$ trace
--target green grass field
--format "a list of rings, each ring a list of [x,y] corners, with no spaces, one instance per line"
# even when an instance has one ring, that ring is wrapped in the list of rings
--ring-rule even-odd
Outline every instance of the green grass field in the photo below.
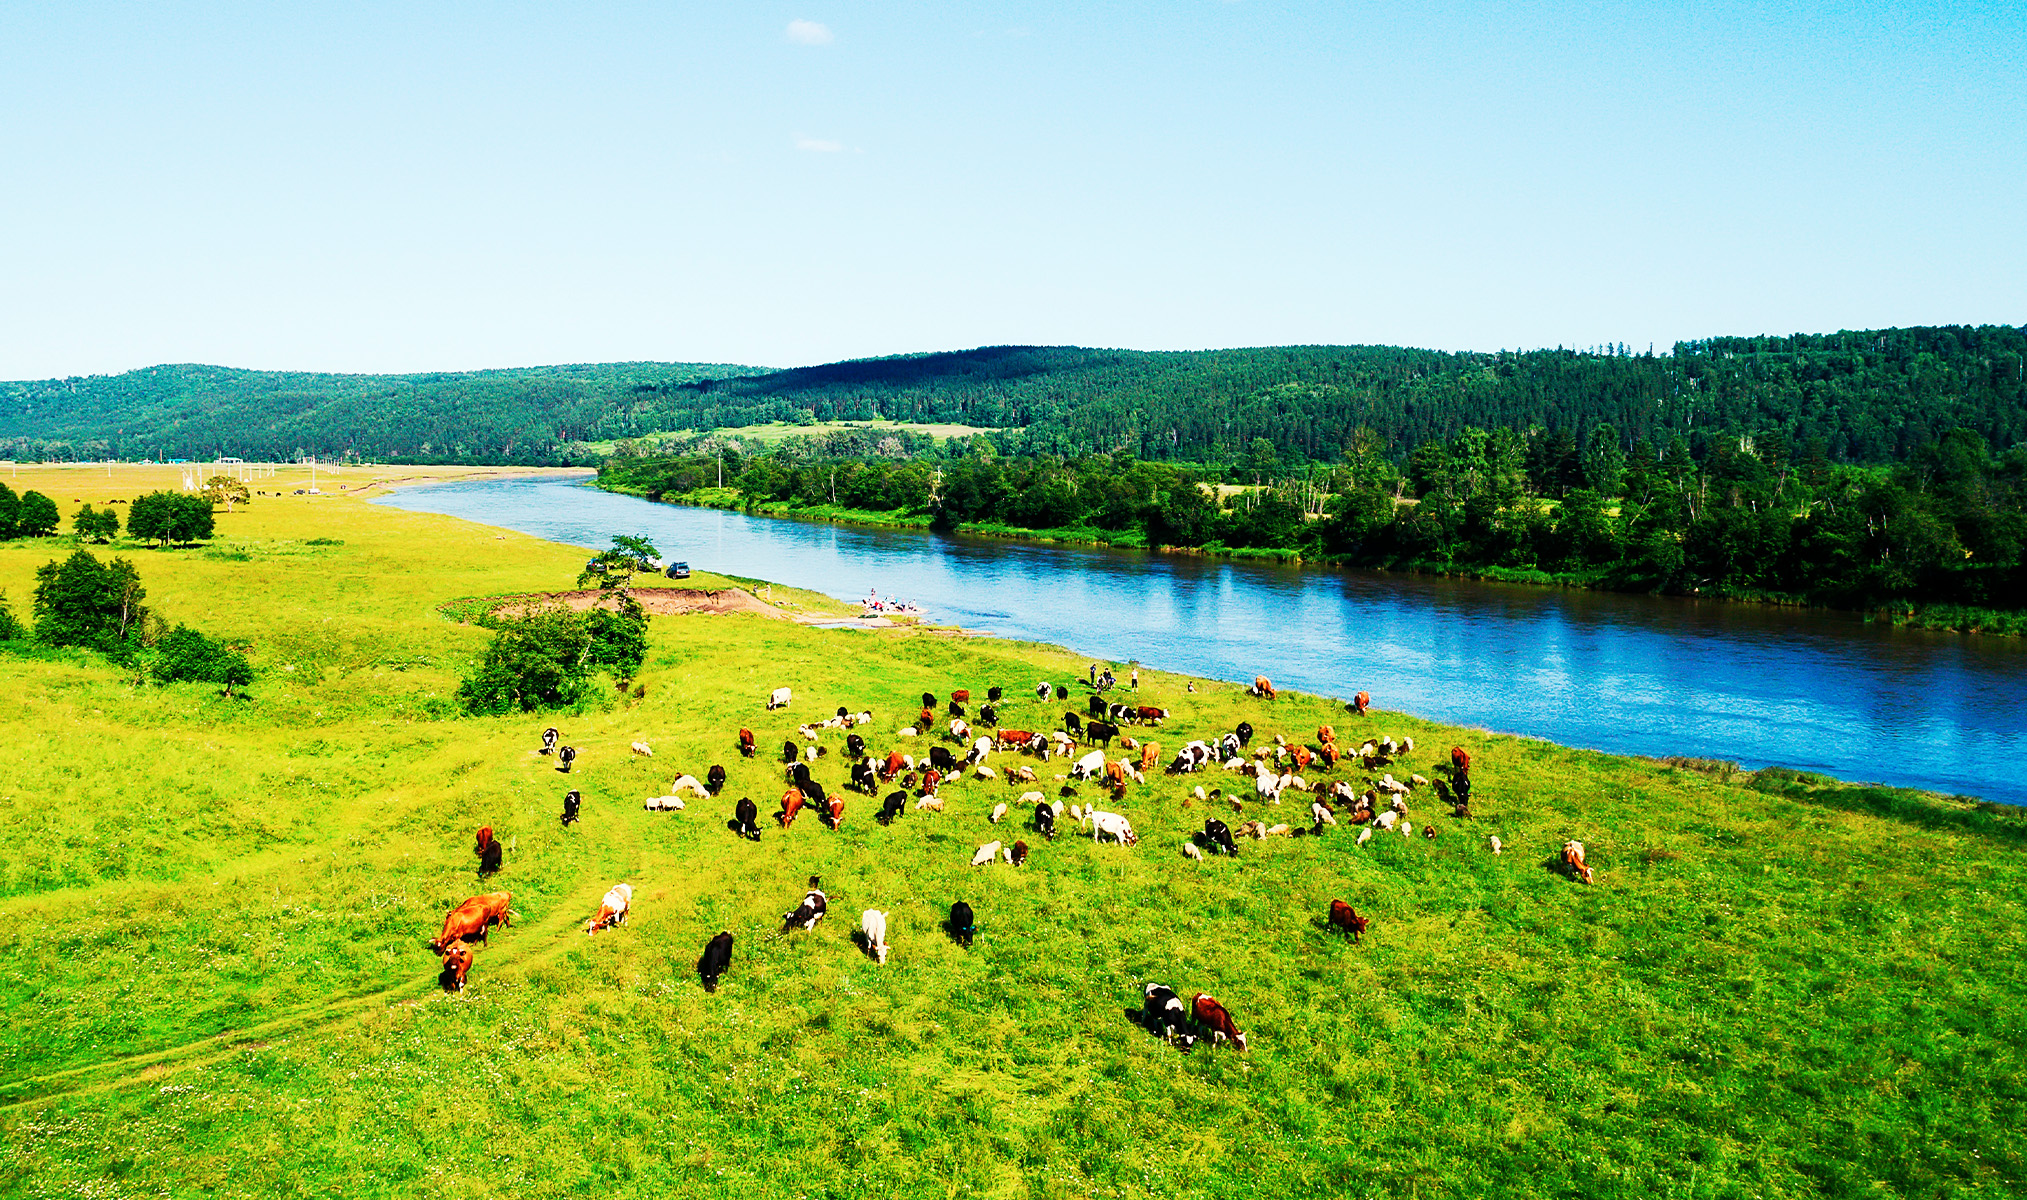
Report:
[[[243,701],[198,684],[137,689],[87,655],[0,653],[0,702],[12,748],[0,781],[0,1196],[1710,1196],[2017,1196],[2027,1189],[2023,822],[1972,802],[1764,773],[1714,775],[1379,713],[1361,723],[1324,697],[1255,701],[1238,687],[1143,671],[1142,699],[1176,711],[1155,739],[1167,748],[1249,719],[1262,733],[1412,734],[1421,772],[1458,742],[1475,755],[1475,821],[1418,806],[1442,836],[1249,841],[1236,861],[1190,862],[1179,847],[1207,814],[1185,794],[1231,777],[1151,778],[1119,804],[1143,837],[1131,850],[987,823],[1004,783],[946,785],[947,810],[877,826],[856,793],[841,833],[806,817],[751,844],[724,827],[740,794],[772,812],[783,783],[768,748],[840,704],[873,709],[882,752],[925,691],[1007,686],[1004,725],[1049,725],[1067,704],[1033,702],[1034,680],[1079,678],[1085,661],[1046,647],[922,631],[839,632],[752,616],[657,617],[642,699],[575,715],[460,719],[448,698],[488,635],[436,611],[451,598],[570,587],[582,551],[332,496],[263,498],[227,517],[210,549],[127,549],[161,614],[249,644],[260,678]],[[1171,1050],[1127,1018],[1147,980],[1218,995],[1252,1036],[1252,1052]],[[510,889],[519,918],[479,950],[467,991],[443,995],[425,942],[460,899]],[[732,774],[725,797],[676,814],[643,812],[640,800],[715,762]],[[69,545],[0,543],[0,586],[24,618],[34,569]],[[824,877],[832,914],[813,934],[774,935],[810,873]],[[637,890],[631,925],[587,939],[580,926],[615,881]],[[715,996],[702,993],[692,963],[718,929],[736,934],[733,966]],[[890,911],[891,962],[876,967],[849,936],[866,907]],[[511,848],[495,882],[476,880],[471,833],[488,823]],[[137,491],[131,478],[45,487],[63,509]],[[1019,837],[1035,848],[1024,868],[968,866],[979,843]],[[1565,838],[1585,840],[1598,883],[1585,888],[1550,869]],[[1357,948],[1322,928],[1332,897],[1375,918]],[[967,953],[938,928],[953,898],[977,908],[982,934]],[[533,751],[549,722],[583,753],[569,779]],[[586,796],[580,826],[555,819],[570,786]],[[791,711],[762,711],[768,689],[795,687]],[[759,735],[761,758],[735,755],[739,726]],[[817,777],[841,785],[840,736]]]

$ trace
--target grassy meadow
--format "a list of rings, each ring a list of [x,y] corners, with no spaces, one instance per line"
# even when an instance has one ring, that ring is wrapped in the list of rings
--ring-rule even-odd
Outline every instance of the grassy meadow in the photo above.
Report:
[[[260,498],[219,520],[209,547],[158,551],[126,545],[160,614],[246,645],[260,677],[243,700],[204,685],[131,687],[122,672],[82,653],[0,652],[0,705],[12,745],[0,783],[0,1196],[1284,1197],[1289,1196],[2019,1196],[2027,1187],[2026,822],[1975,802],[1798,777],[1685,769],[1380,713],[1360,722],[1330,698],[1251,699],[1241,687],[1143,671],[1141,697],[1176,714],[1153,738],[1169,749],[1249,719],[1264,736],[1412,734],[1423,774],[1457,742],[1474,754],[1474,821],[1416,806],[1441,835],[1270,839],[1202,864],[1179,853],[1207,812],[1184,797],[1229,776],[1151,777],[1118,805],[1142,835],[1135,849],[987,823],[1005,783],[947,784],[948,809],[877,825],[855,792],[840,833],[807,816],[750,844],[725,828],[737,796],[774,810],[783,737],[841,704],[873,709],[879,751],[927,691],[1006,686],[1005,726],[1049,726],[1069,704],[1034,702],[1034,681],[1081,679],[1085,661],[1059,649],[923,630],[829,630],[748,615],[656,617],[642,696],[573,714],[464,719],[449,698],[489,635],[438,612],[452,598],[572,587],[581,550],[333,494]],[[1218,995],[1252,1039],[1252,1052],[1172,1050],[1128,1019],[1147,980]],[[479,949],[467,991],[445,996],[424,943],[466,895],[509,889],[519,918]],[[20,469],[64,511],[174,483],[175,469]],[[72,549],[59,540],[0,544],[0,586],[25,620],[35,567]],[[731,773],[723,799],[644,813],[641,800],[716,762]],[[822,875],[832,912],[813,934],[775,935],[811,872]],[[580,926],[616,881],[636,888],[631,924],[587,939]],[[738,939],[718,994],[702,993],[692,963],[720,928]],[[865,907],[890,911],[891,962],[876,967],[850,936]],[[1348,899],[1375,922],[1356,948],[1322,927],[1329,900]],[[489,823],[510,849],[495,881],[477,880],[471,834]],[[968,866],[978,844],[1021,837],[1034,849],[1025,868]],[[1596,886],[1575,884],[1551,868],[1566,837],[1588,845]],[[977,908],[981,935],[967,952],[939,929],[954,898]],[[533,752],[551,722],[582,752],[570,778]],[[557,823],[567,788],[584,792],[581,824]],[[842,785],[841,734],[816,776]],[[795,707],[763,712],[767,690],[786,684]],[[741,725],[759,735],[761,757],[736,756]]]

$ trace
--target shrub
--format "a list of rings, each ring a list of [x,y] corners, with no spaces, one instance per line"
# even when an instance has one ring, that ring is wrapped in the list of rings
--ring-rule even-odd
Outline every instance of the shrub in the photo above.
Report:
[[[589,696],[591,676],[602,668],[624,682],[638,670],[646,654],[646,613],[631,603],[619,613],[601,609],[582,614],[550,606],[516,617],[488,617],[484,622],[496,631],[486,654],[459,686],[458,700],[468,713],[484,715],[575,705]]]
[[[148,612],[141,602],[147,595],[131,562],[117,557],[103,564],[87,551],[78,550],[66,560],[50,562],[37,569],[34,605],[36,639],[46,644],[86,646],[123,659],[131,655]]]
[[[161,636],[156,645],[153,673],[160,682],[206,682],[222,684],[226,695],[231,696],[234,687],[244,687],[252,681],[252,668],[245,658],[222,642],[181,624]]]

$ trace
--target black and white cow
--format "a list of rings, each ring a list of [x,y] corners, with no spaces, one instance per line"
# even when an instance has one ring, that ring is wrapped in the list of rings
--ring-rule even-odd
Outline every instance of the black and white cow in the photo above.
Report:
[[[558,729],[554,727],[549,727],[542,732],[542,746],[539,753],[546,756],[554,752],[560,737]]]
[[[979,715],[979,723],[986,728],[996,728],[998,724],[998,715],[994,704],[989,703],[981,707]]]
[[[1045,837],[1052,840],[1055,835],[1055,814],[1053,805],[1045,800],[1037,802],[1035,810],[1035,828]]]
[[[758,807],[750,798],[742,797],[735,807],[735,816],[733,828],[736,833],[751,840],[758,841],[760,836],[757,826]]]
[[[871,762],[862,760],[851,766],[849,786],[869,796],[876,794],[878,783],[877,773]]]
[[[865,758],[866,754],[866,745],[862,736],[854,733],[846,735],[845,744],[848,756],[855,759]]]
[[[1065,712],[1062,717],[1065,730],[1075,738],[1081,739],[1083,732],[1082,718],[1076,712]]]
[[[827,898],[822,891],[812,887],[806,894],[801,904],[795,909],[785,914],[782,932],[786,933],[798,927],[805,931],[811,931],[827,912]]]
[[[1215,818],[1206,819],[1202,837],[1212,851],[1236,857],[1238,853],[1230,828],[1225,822]]]
[[[1196,1041],[1196,1037],[1188,1032],[1188,1015],[1186,1007],[1173,990],[1164,984],[1150,983],[1145,986],[1142,1014],[1142,1022],[1149,1031],[1172,1043],[1179,1043],[1186,1049]]]
[[[563,811],[561,815],[561,822],[565,827],[578,822],[581,803],[581,797],[580,792],[574,789],[566,793],[563,802]]]

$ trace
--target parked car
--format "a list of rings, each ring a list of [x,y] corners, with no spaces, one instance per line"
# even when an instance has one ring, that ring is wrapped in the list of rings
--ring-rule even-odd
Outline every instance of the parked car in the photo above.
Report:
[[[673,579],[686,579],[690,577],[690,568],[688,563],[679,561],[671,564],[667,571],[667,577]]]

